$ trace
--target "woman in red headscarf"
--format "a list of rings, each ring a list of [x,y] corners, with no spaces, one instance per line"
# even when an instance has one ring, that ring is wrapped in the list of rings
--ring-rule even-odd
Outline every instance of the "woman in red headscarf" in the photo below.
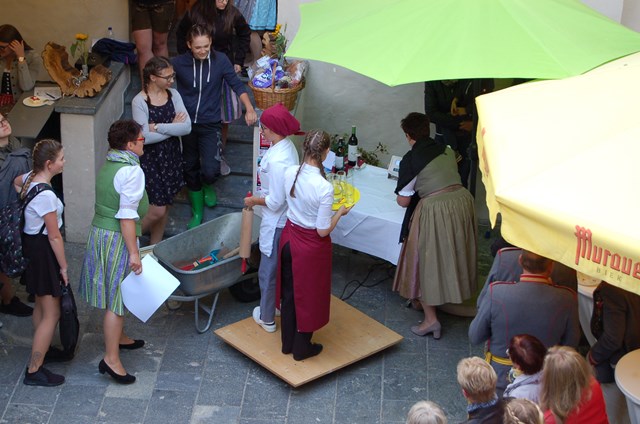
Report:
[[[276,288],[276,275],[278,259],[277,251],[282,231],[286,221],[286,214],[287,208],[283,181],[285,171],[288,167],[300,164],[297,149],[287,136],[300,134],[300,124],[282,104],[277,104],[266,109],[260,118],[260,128],[262,135],[271,145],[261,160],[258,169],[258,173],[261,183],[261,190],[260,195],[245,198],[245,205],[249,207],[258,206],[262,208],[262,219],[260,229],[260,245],[261,257],[259,269],[259,282],[261,293],[260,306],[254,307],[253,314],[254,321],[268,332],[273,332],[277,329],[275,324]]]

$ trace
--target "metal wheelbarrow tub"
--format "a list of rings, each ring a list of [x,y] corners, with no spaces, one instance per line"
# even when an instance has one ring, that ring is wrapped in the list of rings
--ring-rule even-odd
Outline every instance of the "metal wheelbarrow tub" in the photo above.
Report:
[[[168,299],[175,301],[195,301],[195,311],[196,329],[201,333],[206,332],[210,326],[220,290],[227,288],[244,279],[254,277],[250,275],[243,275],[241,271],[241,259],[238,254],[200,269],[187,271],[178,268],[192,262],[206,255],[210,251],[224,247],[227,252],[239,246],[242,212],[235,212],[217,218],[192,229],[159,242],[153,249],[153,254],[168,271],[177,278],[180,283],[179,289],[184,295],[175,293]],[[259,234],[260,218],[254,215],[254,220],[252,228],[252,242],[257,241]],[[199,325],[198,311],[201,307],[209,315],[207,324],[202,329]],[[199,299],[215,293],[216,295],[210,308],[200,304]]]

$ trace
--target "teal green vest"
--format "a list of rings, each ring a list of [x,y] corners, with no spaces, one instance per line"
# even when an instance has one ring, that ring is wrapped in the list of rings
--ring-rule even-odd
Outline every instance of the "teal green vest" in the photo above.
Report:
[[[92,223],[93,226],[113,231],[120,232],[120,220],[115,218],[115,216],[119,210],[120,196],[116,191],[114,187],[113,181],[116,174],[122,167],[131,165],[119,162],[106,161],[99,173],[96,180],[96,193],[95,214]],[[149,203],[146,189],[137,209],[139,218],[136,222],[136,235],[141,237],[141,225],[142,219],[147,212]]]

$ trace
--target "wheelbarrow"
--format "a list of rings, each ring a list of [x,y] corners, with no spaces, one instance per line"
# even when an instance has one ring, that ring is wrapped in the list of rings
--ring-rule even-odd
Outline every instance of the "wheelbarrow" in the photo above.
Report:
[[[237,253],[230,257],[223,259],[225,252],[230,252],[239,247],[242,212],[236,212],[222,216],[160,242],[153,247],[153,255],[158,259],[159,263],[178,279],[180,286],[168,299],[167,306],[174,302],[194,301],[195,325],[197,331],[202,334],[210,329],[220,291],[243,281],[256,278],[256,272],[241,273],[241,259]],[[220,248],[220,260],[208,266],[191,270],[180,269],[186,264],[192,263],[206,254]],[[255,215],[252,230],[252,243],[256,242],[259,236],[260,218]],[[212,294],[216,294],[210,306],[204,304],[201,299]],[[202,326],[199,314],[200,309],[209,317],[205,317],[206,323]]]

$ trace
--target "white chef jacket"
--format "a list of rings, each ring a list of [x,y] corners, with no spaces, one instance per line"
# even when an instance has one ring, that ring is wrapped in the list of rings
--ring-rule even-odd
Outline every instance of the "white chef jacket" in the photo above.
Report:
[[[258,173],[261,183],[261,197],[265,199],[266,207],[260,206],[262,215],[259,243],[261,252],[270,258],[276,228],[283,228],[286,222],[286,214],[287,208],[284,184],[284,173],[287,168],[299,164],[298,152],[290,139],[285,138],[270,147],[262,158],[258,169]]]

